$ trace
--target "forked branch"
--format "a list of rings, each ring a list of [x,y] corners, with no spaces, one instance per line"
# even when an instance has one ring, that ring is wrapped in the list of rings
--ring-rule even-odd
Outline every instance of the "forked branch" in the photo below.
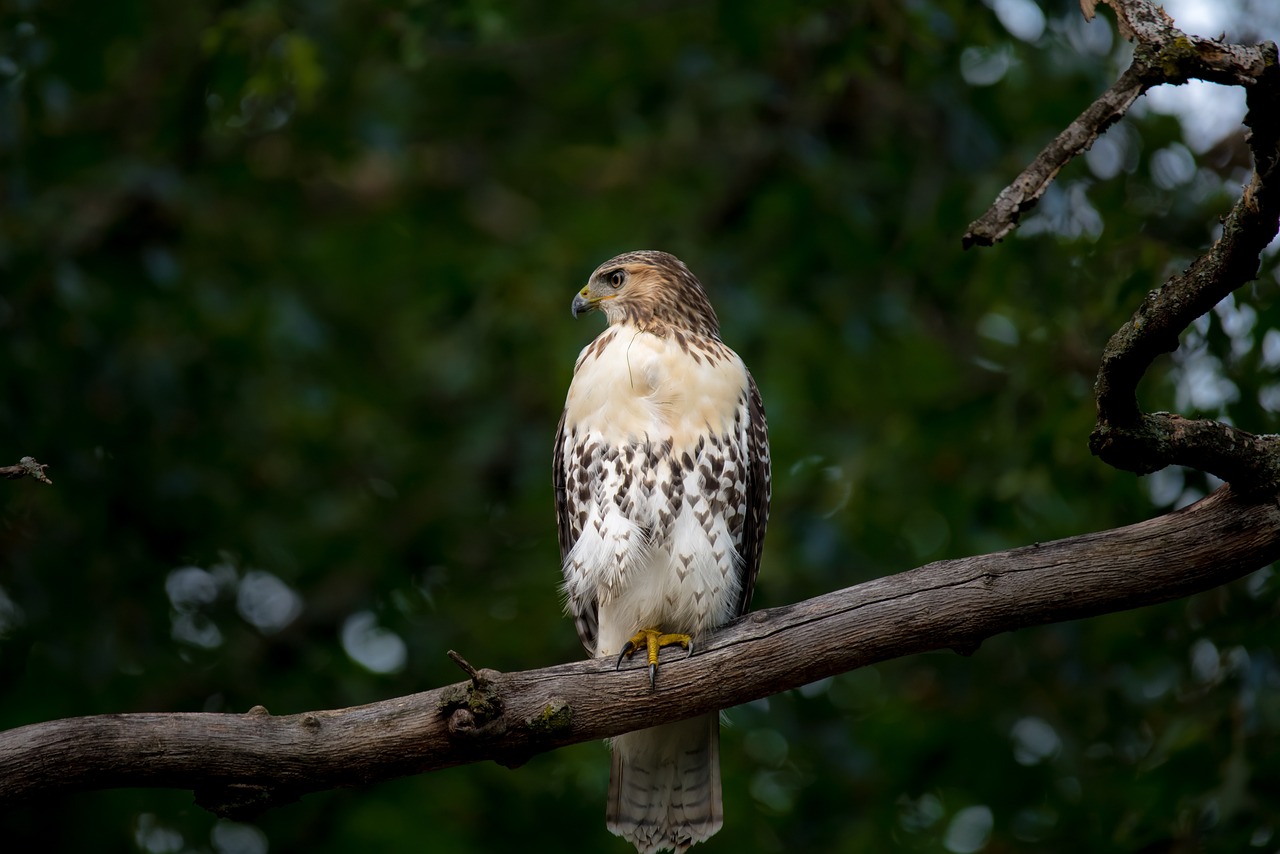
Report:
[[[1235,45],[1182,33],[1163,9],[1149,0],[1103,0],[1114,9],[1122,36],[1137,40],[1133,61],[1118,81],[1036,158],[964,236],[964,245],[991,245],[1013,230],[1022,212],[1036,203],[1063,165],[1087,149],[1103,130],[1124,115],[1139,95],[1154,85],[1199,79],[1246,88],[1249,110],[1246,117],[1255,169],[1241,197],[1223,222],[1222,235],[1192,266],[1149,293],[1137,311],[1113,336],[1105,348],[1095,386],[1097,420],[1089,440],[1092,452],[1116,468],[1146,474],[1175,463],[1199,469],[1232,483],[1238,490],[1271,493],[1280,487],[1280,437],[1255,435],[1225,423],[1160,412],[1143,414],[1137,402],[1137,385],[1155,358],[1177,349],[1181,332],[1230,293],[1257,276],[1262,251],[1275,238],[1280,217],[1280,65],[1275,44]],[[1086,18],[1092,18],[1098,0],[1081,0]]]

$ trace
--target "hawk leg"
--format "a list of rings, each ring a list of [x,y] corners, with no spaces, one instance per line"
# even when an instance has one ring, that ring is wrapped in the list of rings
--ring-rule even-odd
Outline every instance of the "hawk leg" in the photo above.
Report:
[[[615,668],[620,667],[623,658],[630,658],[643,646],[647,651],[651,688],[656,687],[656,675],[658,666],[659,652],[662,647],[678,645],[687,650],[689,655],[693,655],[693,640],[690,635],[678,633],[665,633],[655,627],[647,627],[639,630],[623,647],[618,657]]]

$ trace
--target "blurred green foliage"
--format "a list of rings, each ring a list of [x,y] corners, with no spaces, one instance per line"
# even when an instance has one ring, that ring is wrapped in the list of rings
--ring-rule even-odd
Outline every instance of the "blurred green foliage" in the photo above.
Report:
[[[773,518],[755,605],[776,606],[924,563],[1131,523],[1207,492],[1204,476],[1174,470],[1143,480],[1105,468],[1087,453],[1096,356],[1140,297],[1204,248],[1243,179],[1238,131],[1193,152],[1177,119],[1145,108],[1110,131],[1088,161],[1074,162],[1016,236],[994,250],[960,252],[960,234],[1036,151],[1108,84],[1125,60],[1108,14],[1086,27],[1073,0],[914,0],[906,3],[566,2],[49,2],[14,0],[0,9],[0,464],[29,453],[50,466],[53,488],[22,481],[0,486],[0,728],[97,712],[269,709],[279,714],[368,702],[458,681],[448,647],[480,666],[526,670],[580,656],[572,622],[562,617],[549,474],[551,439],[577,350],[598,332],[598,319],[573,324],[568,301],[598,262],[623,249],[660,248],[679,254],[709,286],[728,340],[753,368],[769,411],[775,467]],[[970,659],[939,653],[870,667],[734,710],[723,740],[726,825],[705,851],[1238,851],[1280,840],[1280,633],[1273,576],[1266,569],[1235,585],[1164,607],[995,637]],[[603,828],[606,749],[591,743],[539,757],[514,773],[487,763],[361,789],[313,794],[248,826],[216,821],[184,791],[114,791],[54,799],[0,820],[2,850],[165,852],[628,850]],[[1273,431],[1280,398],[1275,261],[1269,256],[1259,282],[1203,320],[1142,385],[1144,405],[1226,417],[1250,431]]]

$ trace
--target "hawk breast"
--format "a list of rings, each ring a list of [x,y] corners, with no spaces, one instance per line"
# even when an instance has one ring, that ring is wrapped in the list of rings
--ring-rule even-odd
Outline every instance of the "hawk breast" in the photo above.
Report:
[[[625,610],[616,622],[635,628],[660,622],[666,630],[696,633],[735,617],[743,583],[740,561],[747,510],[751,384],[743,362],[718,340],[678,334],[663,337],[640,331],[612,328],[582,351],[568,397],[558,448],[565,476],[564,514],[570,527],[564,566],[566,589],[582,630],[581,603],[591,603],[600,609]]]

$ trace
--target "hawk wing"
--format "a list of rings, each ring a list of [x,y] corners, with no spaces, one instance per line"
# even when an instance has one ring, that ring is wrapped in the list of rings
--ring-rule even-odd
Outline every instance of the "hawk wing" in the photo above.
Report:
[[[567,407],[560,418],[556,433],[553,454],[553,475],[560,560],[566,581],[570,581],[566,564],[566,557],[582,532],[583,517],[579,514],[576,495],[571,500],[567,485],[569,473],[564,451]],[[568,604],[573,616],[579,637],[588,654],[595,655],[598,631],[598,604],[594,596],[588,600],[571,598]]]
[[[738,617],[746,613],[749,608],[760,566],[763,543],[768,520],[771,492],[771,466],[766,419],[760,394],[754,378],[747,372],[749,390],[746,458],[747,462],[746,515],[740,548],[742,580],[739,602],[735,613]]]

